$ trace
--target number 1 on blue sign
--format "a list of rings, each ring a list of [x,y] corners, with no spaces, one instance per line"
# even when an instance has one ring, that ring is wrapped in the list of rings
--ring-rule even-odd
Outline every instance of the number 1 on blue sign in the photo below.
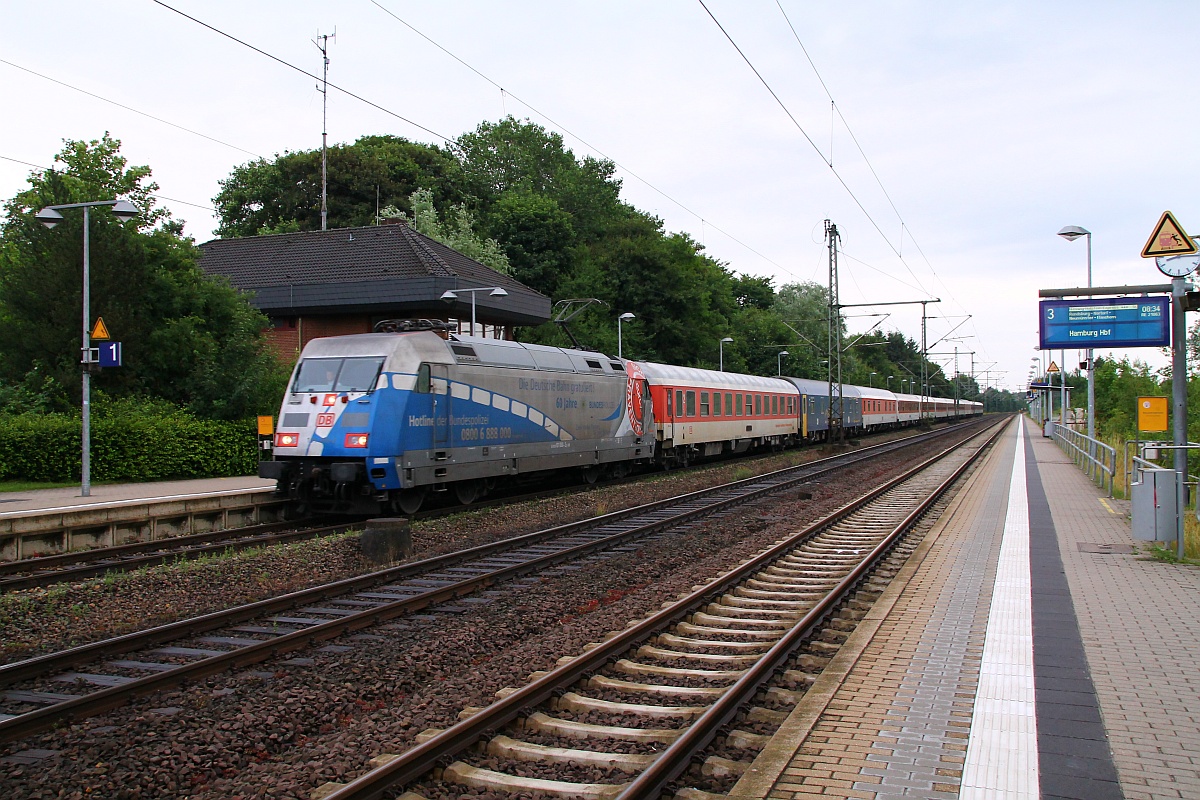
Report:
[[[99,366],[103,368],[106,367],[118,367],[122,366],[121,342],[105,342],[98,348],[99,352]]]

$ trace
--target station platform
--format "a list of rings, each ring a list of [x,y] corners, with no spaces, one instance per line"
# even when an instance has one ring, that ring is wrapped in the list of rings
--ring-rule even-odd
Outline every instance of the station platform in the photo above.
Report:
[[[276,481],[251,476],[156,482],[91,485],[89,497],[80,496],[80,486],[0,493],[0,515],[32,511],[51,512],[70,509],[77,510],[87,507],[95,507],[118,503],[173,500],[217,493],[274,490]]]
[[[730,797],[793,800],[817,798],[1200,798],[1200,569],[1153,560],[1136,549],[1124,505],[1107,498],[1054,444],[1024,419],[1009,428],[772,740],[730,793]]]
[[[208,479],[130,484],[92,485],[90,497],[81,496],[79,487],[0,493],[0,560],[13,561],[106,546],[112,546],[276,521],[281,518],[284,502],[274,494],[275,481],[252,477]]]

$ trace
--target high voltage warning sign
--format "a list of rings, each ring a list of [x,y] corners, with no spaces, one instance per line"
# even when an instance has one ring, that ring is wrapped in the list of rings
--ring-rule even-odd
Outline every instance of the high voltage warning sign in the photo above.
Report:
[[[1196,254],[1198,249],[1195,243],[1183,230],[1178,222],[1170,211],[1165,211],[1161,217],[1154,231],[1140,254],[1144,258],[1163,256]]]

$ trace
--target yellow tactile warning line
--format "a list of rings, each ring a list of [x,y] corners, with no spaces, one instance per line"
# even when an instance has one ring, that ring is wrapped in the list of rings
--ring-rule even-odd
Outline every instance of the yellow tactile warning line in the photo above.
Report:
[[[784,800],[821,797],[886,798],[906,796],[957,797],[988,615],[991,585],[1002,532],[1015,439],[1013,425],[948,506],[946,511],[750,769],[730,792],[730,797]]]

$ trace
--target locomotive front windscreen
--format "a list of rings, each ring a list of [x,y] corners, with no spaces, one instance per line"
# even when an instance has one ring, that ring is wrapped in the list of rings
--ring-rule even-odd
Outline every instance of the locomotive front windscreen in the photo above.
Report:
[[[297,393],[308,392],[367,392],[373,390],[385,357],[318,358],[309,358],[301,361],[292,391]]]

